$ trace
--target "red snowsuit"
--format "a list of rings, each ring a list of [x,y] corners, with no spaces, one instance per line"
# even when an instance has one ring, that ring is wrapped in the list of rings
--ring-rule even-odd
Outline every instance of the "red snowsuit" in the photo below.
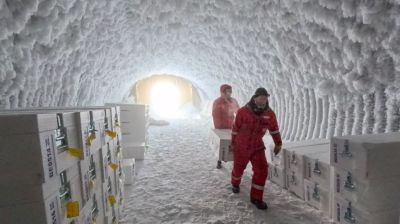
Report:
[[[252,163],[253,169],[252,185],[250,195],[251,199],[262,200],[265,182],[268,174],[268,164],[265,155],[265,146],[262,139],[268,129],[276,145],[281,145],[282,142],[275,113],[270,108],[258,115],[253,112],[251,108],[247,105],[238,110],[232,129],[232,140],[234,156],[234,163],[231,182],[233,186],[239,186],[240,184],[243,173],[249,161]]]
[[[227,99],[222,96],[215,100],[213,104],[212,113],[214,125],[214,128],[219,129],[230,129],[232,128],[232,124],[235,116],[235,113],[239,108],[238,102],[233,98],[231,98]],[[225,92],[226,88],[227,89],[232,87],[224,83],[224,85],[222,85],[220,89],[221,95]]]

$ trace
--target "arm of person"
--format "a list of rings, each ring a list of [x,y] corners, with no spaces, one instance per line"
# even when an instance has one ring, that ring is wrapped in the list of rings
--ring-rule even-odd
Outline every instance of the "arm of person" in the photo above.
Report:
[[[237,111],[238,111],[240,107],[236,99],[234,99],[235,107],[235,113],[237,113]]]
[[[275,113],[273,111],[272,113],[271,124],[269,128],[269,131],[272,137],[275,144],[274,151],[275,155],[276,155],[281,151],[282,147],[282,141],[280,133],[278,124]]]
[[[232,131],[231,138],[232,136],[231,148],[235,144],[237,135],[240,130],[240,129],[242,125],[242,121],[243,113],[239,110],[238,110],[232,126]]]
[[[214,128],[219,129],[223,128],[222,127],[222,112],[220,107],[217,102],[218,101],[214,101],[212,109],[212,114],[214,126]]]

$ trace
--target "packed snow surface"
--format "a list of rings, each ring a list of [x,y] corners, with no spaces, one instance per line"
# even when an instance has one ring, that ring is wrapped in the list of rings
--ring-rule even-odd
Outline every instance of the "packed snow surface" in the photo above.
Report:
[[[242,224],[262,223],[267,224],[310,224],[329,223],[327,219],[322,217],[321,213],[307,205],[302,201],[277,185],[267,182],[264,198],[270,208],[266,211],[257,210],[249,201],[249,193],[251,181],[251,164],[246,170],[239,194],[233,194],[230,187],[230,181],[231,163],[224,163],[221,170],[216,169],[216,158],[213,151],[208,147],[208,136],[211,124],[205,120],[172,120],[169,126],[151,126],[149,133],[149,147],[145,155],[145,160],[136,163],[137,168],[135,182],[132,186],[126,188],[125,208],[121,223],[138,223],[145,224],[168,223],[231,224],[235,223]]]

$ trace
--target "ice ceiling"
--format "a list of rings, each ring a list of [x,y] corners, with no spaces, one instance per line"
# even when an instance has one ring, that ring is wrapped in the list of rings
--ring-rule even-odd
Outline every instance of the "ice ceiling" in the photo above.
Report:
[[[0,0],[0,107],[7,108],[41,106],[97,105],[107,101],[117,101],[123,98],[135,82],[152,74],[162,73],[175,74],[189,80],[211,100],[218,95],[218,88],[221,83],[231,83],[234,87],[234,91],[241,104],[245,103],[257,87],[264,86],[272,93],[271,103],[279,118],[281,128],[286,139],[292,140],[328,137],[334,135],[395,131],[400,129],[400,0],[385,0],[202,0]]]

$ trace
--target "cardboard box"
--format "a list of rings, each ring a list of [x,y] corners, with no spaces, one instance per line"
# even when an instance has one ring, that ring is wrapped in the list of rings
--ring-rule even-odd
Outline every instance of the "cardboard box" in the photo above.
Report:
[[[128,144],[124,146],[123,153],[123,158],[126,159],[133,159],[131,158],[138,159],[144,159],[145,155],[145,151],[146,147],[144,143],[140,143],[136,144]]]
[[[291,170],[286,170],[286,181],[288,188],[288,190],[296,195],[300,198],[304,200],[304,173],[302,172],[298,172]]]
[[[384,210],[380,212],[375,212],[371,213],[358,208],[350,201],[340,197],[341,196],[334,196],[333,213],[333,219],[336,224],[347,224],[351,223],[370,224],[393,224],[397,222],[398,216],[398,209],[390,210]]]
[[[82,195],[84,204],[89,201],[92,196],[96,190],[103,182],[102,176],[101,171],[102,173],[102,169],[101,151],[97,151],[95,154],[90,156],[90,159],[86,160],[81,160],[79,164],[79,168],[81,181],[81,188],[83,193]]]
[[[231,152],[229,147],[231,144],[231,130],[229,129],[211,129],[209,139],[209,145],[214,152],[217,156],[219,161],[225,161],[223,162],[233,161],[233,152]]]
[[[400,183],[400,176],[394,176],[389,178],[368,180],[355,175],[350,171],[343,170],[339,168],[335,167],[334,172],[335,173],[334,177],[335,187],[334,192],[335,196],[339,196],[352,202],[353,206],[362,209],[367,212],[379,211],[400,208],[400,193],[399,189]]]
[[[342,169],[351,171],[356,176],[360,178],[371,179],[381,179],[387,177],[396,176],[400,176],[400,169],[398,169],[398,165],[400,162],[400,132],[396,133],[390,133],[366,135],[335,137],[332,138],[331,147],[331,165]]]
[[[34,178],[27,180],[22,179],[19,181],[15,181],[13,180],[0,184],[0,196],[3,200],[0,200],[0,206],[6,206],[14,204],[23,204],[36,202],[40,202],[47,198],[54,192],[59,191],[62,185],[60,175],[66,176],[66,182],[70,183],[73,188],[72,183],[77,184],[80,188],[79,171],[77,163],[76,165],[69,168],[63,172],[59,173],[54,172],[52,178],[49,179],[44,183],[32,181]],[[78,194],[77,198],[81,198],[81,190],[73,190]],[[78,180],[72,180],[72,178],[78,178]],[[25,171],[29,174],[29,169]],[[24,170],[20,168],[21,172]]]
[[[307,155],[319,153],[324,152],[329,153],[330,148],[329,144],[322,144],[318,145],[314,145],[304,146],[293,148],[287,149],[286,154],[286,159],[285,163],[288,170],[291,170],[297,172],[301,172],[305,173],[306,164],[305,161],[305,156]]]
[[[59,200],[59,192],[53,192],[48,198],[42,201],[33,202],[31,203],[17,204],[6,206],[0,206],[0,219],[2,223],[26,223],[28,219],[30,223],[61,223],[62,221],[60,214],[61,210]]]
[[[47,113],[37,114],[29,113],[21,111],[22,112],[14,111],[9,111],[5,112],[0,112],[0,135],[7,136],[13,135],[28,134],[33,134],[57,129],[57,122],[55,114],[45,114]]]
[[[328,151],[326,152],[317,153],[313,154],[309,154],[305,155],[305,171],[306,173],[305,178],[311,181],[316,182],[320,185],[326,188],[329,188],[330,184],[331,176],[332,173],[330,163],[330,152]]]
[[[113,154],[113,147],[111,143],[107,143],[106,145],[101,148],[102,162],[102,181],[103,183],[107,181],[108,177],[110,177],[113,179],[114,179],[118,168],[118,162],[114,152]],[[115,167],[113,168],[114,165],[117,165],[116,169]]]
[[[269,179],[274,183],[280,186],[285,189],[287,189],[287,185],[286,181],[287,179],[285,170],[279,166],[275,164],[270,164],[269,167]]]
[[[273,151],[274,145],[273,143],[267,144],[267,150],[271,159],[271,162],[281,167],[287,167],[286,160],[286,152],[289,151],[293,151],[297,148],[307,146],[318,145],[325,144],[329,144],[329,140],[327,139],[314,139],[312,140],[308,140],[292,142],[283,142],[283,144],[281,152],[277,155],[275,155]],[[271,142],[265,138],[270,138],[271,137],[266,135],[265,137],[264,135],[264,142]]]
[[[317,209],[323,212],[324,216],[329,217],[327,218],[332,218],[332,195],[330,191],[330,189],[325,186],[324,187],[315,182],[305,179],[304,182],[305,200],[308,204]]]

